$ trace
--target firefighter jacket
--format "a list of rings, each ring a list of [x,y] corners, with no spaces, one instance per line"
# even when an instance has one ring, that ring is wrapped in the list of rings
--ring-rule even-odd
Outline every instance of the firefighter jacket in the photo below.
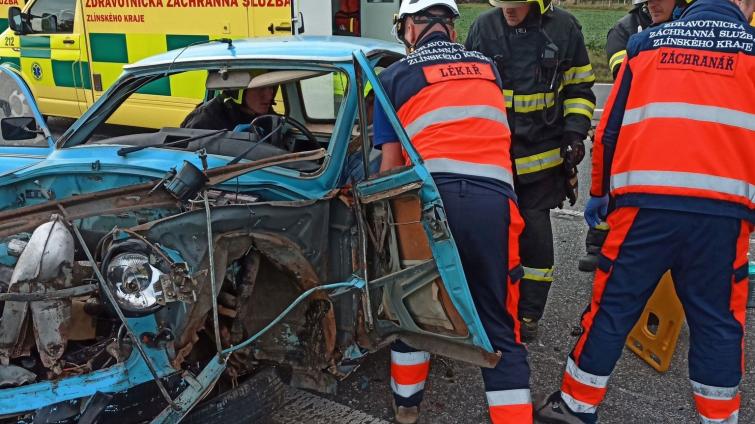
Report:
[[[602,196],[610,191],[617,205],[667,209],[734,217],[755,221],[755,140],[755,29],[749,26],[740,10],[732,3],[719,0],[698,0],[687,9],[679,20],[650,29],[632,37],[627,47],[628,55],[606,104],[606,108],[596,132],[593,154],[592,196]]]
[[[548,11],[543,15],[532,12],[518,28],[508,27],[500,8],[494,8],[480,15],[472,25],[465,44],[468,50],[477,50],[494,60],[501,75],[512,137],[512,155],[514,159],[518,182],[526,183],[537,180],[560,168],[563,161],[560,153],[564,132],[573,132],[584,138],[589,130],[595,105],[595,97],[591,89],[595,79],[579,24],[571,14],[558,8]]]
[[[510,154],[510,136],[500,78],[493,63],[479,52],[465,50],[462,45],[451,42],[445,33],[435,32],[424,38],[415,51],[383,71],[379,77],[403,127],[430,173],[450,173],[492,179],[513,187]],[[374,115],[375,147],[390,142],[396,142],[398,138],[389,123],[380,103],[376,101]]]
[[[615,80],[621,65],[626,57],[626,46],[630,37],[632,35],[640,32],[651,25],[652,21],[646,9],[645,3],[638,5],[616,23],[609,31],[607,35],[606,51],[609,67]]]

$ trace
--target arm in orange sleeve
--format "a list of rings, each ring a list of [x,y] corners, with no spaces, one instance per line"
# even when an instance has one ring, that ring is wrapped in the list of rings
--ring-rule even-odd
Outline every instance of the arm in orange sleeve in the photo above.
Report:
[[[610,94],[607,99],[601,119],[596,129],[592,151],[592,182],[590,195],[594,197],[602,197],[610,192],[610,183],[611,165],[622,124],[626,105],[633,78],[630,66],[629,60],[625,60],[622,64]]]

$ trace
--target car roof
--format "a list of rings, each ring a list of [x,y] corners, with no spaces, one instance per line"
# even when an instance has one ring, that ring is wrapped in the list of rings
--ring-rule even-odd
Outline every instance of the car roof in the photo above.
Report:
[[[255,38],[232,40],[232,49],[225,41],[218,41],[174,50],[147,58],[125,67],[128,71],[137,71],[146,68],[169,64],[185,64],[211,60],[252,60],[256,59],[265,60],[309,60],[321,62],[351,62],[353,50],[361,50],[368,56],[386,51],[402,55],[404,54],[404,46],[400,44],[362,37],[330,36],[288,36],[279,37]]]

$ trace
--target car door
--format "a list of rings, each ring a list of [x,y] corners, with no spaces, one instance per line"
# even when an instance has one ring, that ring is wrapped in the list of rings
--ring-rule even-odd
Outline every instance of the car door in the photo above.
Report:
[[[12,171],[32,165],[46,158],[53,148],[54,144],[49,131],[41,115],[29,88],[17,73],[4,65],[0,65],[0,179]]]
[[[486,366],[494,365],[498,359],[493,350],[475,308],[465,277],[458,252],[449,228],[439,193],[430,175],[400,124],[395,112],[363,52],[357,50],[354,54],[357,75],[355,93],[363,92],[360,73],[370,82],[375,92],[375,100],[381,103],[411,161],[411,165],[363,181],[356,186],[357,199],[356,206],[360,227],[364,268],[368,291],[366,319],[374,337],[382,340],[399,336],[415,348],[422,349]],[[363,98],[360,95],[360,122],[368,122]]]

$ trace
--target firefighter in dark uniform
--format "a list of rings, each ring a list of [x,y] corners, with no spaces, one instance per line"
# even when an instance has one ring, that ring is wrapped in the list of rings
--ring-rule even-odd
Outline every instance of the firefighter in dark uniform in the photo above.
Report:
[[[502,79],[509,124],[512,135],[512,157],[515,167],[515,187],[519,205],[526,224],[520,243],[520,253],[525,275],[522,281],[519,316],[522,321],[522,341],[531,341],[537,336],[537,322],[542,316],[553,276],[554,257],[550,210],[561,206],[568,196],[571,205],[576,201],[576,167],[585,155],[584,140],[590,127],[596,99],[591,89],[595,79],[578,21],[568,12],[552,6],[548,0],[526,0],[506,1],[490,0],[495,8],[480,15],[471,26],[465,45],[467,49],[480,51],[495,61]]]
[[[626,46],[630,36],[642,31],[652,23],[650,14],[647,7],[647,0],[633,0],[634,8],[618,21],[609,31],[607,35],[606,48],[606,52],[608,59],[609,68],[615,80],[621,64],[624,60],[626,56]]]

